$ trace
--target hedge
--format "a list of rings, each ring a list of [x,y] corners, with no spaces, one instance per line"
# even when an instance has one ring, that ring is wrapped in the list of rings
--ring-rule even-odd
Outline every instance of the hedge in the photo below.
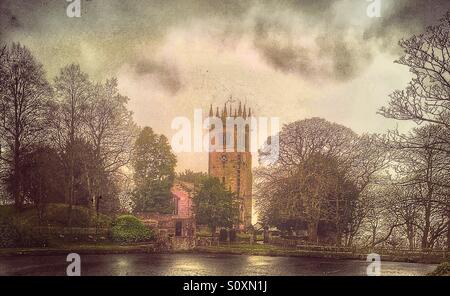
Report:
[[[118,242],[140,242],[153,240],[155,236],[153,231],[142,223],[138,218],[132,215],[122,215],[117,218],[113,223],[113,227],[111,229],[111,240]]]

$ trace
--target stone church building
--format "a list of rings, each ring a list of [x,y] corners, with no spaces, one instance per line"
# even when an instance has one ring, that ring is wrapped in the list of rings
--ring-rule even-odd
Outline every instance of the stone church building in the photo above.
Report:
[[[211,146],[216,144],[215,140],[220,139],[222,143],[214,149],[210,149],[208,163],[208,174],[221,180],[225,187],[236,194],[239,202],[239,216],[235,226],[240,230],[246,231],[252,224],[252,156],[250,150],[250,131],[249,120],[252,115],[251,109],[241,105],[236,108],[226,104],[222,109],[216,108],[216,113],[210,106],[209,117],[218,117],[223,129],[217,129],[217,134],[213,134],[214,129],[212,126],[210,132]],[[183,249],[189,249],[193,243],[192,239],[200,225],[196,225],[193,213],[193,204],[192,197],[194,190],[194,184],[176,180],[171,190],[172,199],[174,206],[173,214],[138,213],[138,217],[147,225],[157,229],[160,235],[172,238],[174,248]],[[231,126],[231,130],[226,130],[230,127],[228,119],[241,119],[244,124],[239,127],[235,125]]]
[[[251,109],[239,104],[238,108],[225,104],[221,110],[218,106],[214,114],[212,105],[210,106],[209,117],[213,117],[220,118],[222,122],[222,133],[212,125],[210,129],[211,148],[209,153],[208,170],[209,175],[219,178],[226,187],[236,194],[239,200],[239,220],[237,224],[240,230],[247,230],[252,224],[252,157],[250,149],[250,129],[249,120],[252,116]],[[240,123],[244,122],[244,125],[234,124],[240,121],[235,119],[241,119]],[[215,142],[221,140],[222,143]]]

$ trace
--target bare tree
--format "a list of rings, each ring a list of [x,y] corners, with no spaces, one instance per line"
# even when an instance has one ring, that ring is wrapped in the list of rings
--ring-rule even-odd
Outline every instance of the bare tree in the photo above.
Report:
[[[256,171],[256,191],[258,208],[267,216],[273,215],[292,220],[301,216],[307,220],[311,240],[317,241],[317,227],[320,220],[334,223],[336,230],[336,244],[340,245],[344,234],[346,244],[351,244],[360,227],[367,213],[366,200],[362,198],[367,186],[376,179],[376,174],[386,166],[387,160],[385,150],[379,145],[374,145],[379,139],[375,136],[366,135],[359,137],[351,130],[343,126],[331,123],[319,118],[313,118],[286,125],[280,133],[280,156],[277,163],[269,167],[264,167]],[[259,156],[263,160],[265,154],[264,148]],[[279,203],[284,203],[283,207],[279,207]]]
[[[137,128],[132,117],[132,113],[128,110],[126,105],[129,99],[119,94],[118,92],[116,79],[111,79],[102,84],[96,84],[92,90],[92,94],[87,102],[87,107],[83,115],[87,140],[92,144],[94,152],[94,159],[96,159],[98,165],[92,170],[86,170],[88,173],[88,187],[93,204],[99,196],[104,196],[108,181],[103,178],[111,178],[121,170],[130,160],[133,141],[137,134]]]
[[[82,139],[85,126],[83,120],[87,107],[87,102],[91,93],[92,87],[87,75],[81,71],[78,65],[72,64],[61,69],[60,73],[55,79],[54,85],[56,104],[54,107],[53,134],[52,134],[54,142],[62,153],[65,167],[68,174],[68,180],[66,197],[66,201],[69,205],[69,217],[68,222],[71,227],[71,222],[72,208],[74,201],[75,171],[75,163],[76,145],[77,139]]]
[[[419,35],[414,35],[410,38],[399,42],[405,53],[396,63],[407,66],[413,74],[414,77],[405,90],[396,90],[390,97],[391,99],[388,106],[381,109],[380,113],[386,117],[401,120],[411,120],[419,124],[423,122],[433,123],[444,127],[450,130],[450,69],[449,65],[450,57],[450,10],[440,21],[438,25],[428,27],[424,33]]]
[[[444,144],[441,143],[436,139],[440,137],[443,127],[438,125],[427,125],[422,127],[413,129],[408,135],[396,135],[391,137],[391,144],[394,152],[395,160],[394,167],[398,176],[397,184],[401,186],[409,188],[408,200],[402,199],[401,203],[410,205],[413,209],[415,213],[421,215],[420,222],[413,224],[422,232],[421,244],[421,248],[425,249],[433,247],[436,240],[447,232],[447,211],[449,203],[448,190],[448,179],[450,175],[450,160],[443,148]]]
[[[393,214],[394,215],[399,218],[399,221],[404,222],[403,229],[404,227],[404,236],[406,236],[409,250],[412,250],[416,248],[417,224],[419,226],[420,214],[420,210],[414,201],[417,193],[417,189],[415,186],[411,186],[393,185],[392,199],[389,201],[388,206]]]
[[[10,47],[2,49],[2,54],[0,68],[0,98],[1,96],[0,106],[1,120],[0,125],[2,141],[4,145],[1,150],[1,158],[8,166],[10,170],[9,185],[16,207],[20,209],[25,201],[22,193],[22,172],[23,154],[34,144],[42,140],[42,131],[45,126],[45,112],[48,100],[51,93],[50,87],[46,80],[42,65],[37,62],[27,48],[19,44],[13,43]]]
[[[396,90],[391,94],[388,106],[381,109],[379,113],[386,117],[401,120],[409,120],[418,124],[429,123],[441,127],[440,133],[433,137],[435,146],[447,153],[447,158],[450,151],[450,54],[450,11],[448,11],[437,25],[429,26],[423,34],[415,35],[408,39],[404,39],[399,42],[404,51],[404,55],[395,62],[408,67],[414,76],[405,90]],[[447,234],[447,248],[450,248],[450,208],[447,194],[446,200]],[[429,225],[424,225],[424,231],[423,246],[428,244],[425,239],[429,230]],[[427,184],[428,191],[434,192],[433,180],[429,180]],[[440,184],[447,188],[448,185]],[[426,215],[431,215],[427,210]],[[448,145],[438,145],[444,143]]]
[[[356,141],[352,144],[352,149],[342,157],[342,165],[345,169],[343,171],[347,172],[347,178],[355,184],[356,190],[358,197],[355,203],[349,222],[344,230],[345,238],[345,245],[351,246],[355,237],[359,234],[361,226],[367,217],[373,205],[371,201],[374,194],[374,190],[379,190],[378,184],[383,183],[387,177],[384,171],[388,166],[390,161],[390,155],[385,146],[386,139],[379,135],[373,135],[365,134],[358,137]]]
[[[351,129],[335,123],[331,123],[321,118],[312,118],[294,122],[284,126],[279,135],[279,156],[277,165],[287,168],[291,167],[295,168],[302,163],[312,155],[319,153],[327,157],[343,158],[351,151],[352,145],[357,140],[357,136]],[[259,157],[265,157],[264,150]]]

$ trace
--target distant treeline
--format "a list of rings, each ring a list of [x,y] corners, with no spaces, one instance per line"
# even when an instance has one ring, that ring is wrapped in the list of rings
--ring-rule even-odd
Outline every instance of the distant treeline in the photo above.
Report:
[[[395,130],[383,135],[358,135],[346,127],[317,118],[303,120],[287,124],[279,134],[280,146],[280,157],[274,165],[260,167],[256,173],[256,204],[262,221],[298,235],[306,232],[311,243],[327,243],[346,246],[357,245],[371,247],[407,248],[412,249],[449,248],[450,236],[450,15],[448,11],[437,25],[428,27],[424,33],[398,42],[405,54],[395,62],[408,67],[413,77],[406,88],[392,92],[388,105],[378,111],[383,117],[417,123],[417,127],[405,134]],[[264,148],[259,155],[264,162]]]
[[[4,189],[2,195],[4,199],[13,203],[18,210],[29,204],[39,207],[52,202],[76,205],[98,208],[105,212],[136,210],[170,211],[170,188],[173,182],[176,159],[171,151],[166,137],[156,134],[148,127],[141,129],[134,123],[132,113],[127,107],[128,98],[119,93],[116,79],[112,78],[102,82],[94,82],[75,64],[66,65],[51,82],[47,81],[43,67],[26,47],[20,44],[13,43],[0,46],[0,178]]]

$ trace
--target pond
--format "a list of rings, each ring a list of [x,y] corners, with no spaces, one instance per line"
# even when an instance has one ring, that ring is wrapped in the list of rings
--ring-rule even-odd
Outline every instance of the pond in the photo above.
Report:
[[[296,257],[279,257],[244,255],[210,254],[120,254],[98,255],[81,255],[81,275],[88,275],[169,275],[226,275],[230,276],[241,275],[366,275],[368,263],[363,261]],[[23,256],[0,257],[0,275],[65,275],[68,264],[65,256],[58,255],[52,256],[37,256],[21,255]],[[381,275],[423,275],[435,269],[436,265],[429,264],[394,262],[381,262]]]

